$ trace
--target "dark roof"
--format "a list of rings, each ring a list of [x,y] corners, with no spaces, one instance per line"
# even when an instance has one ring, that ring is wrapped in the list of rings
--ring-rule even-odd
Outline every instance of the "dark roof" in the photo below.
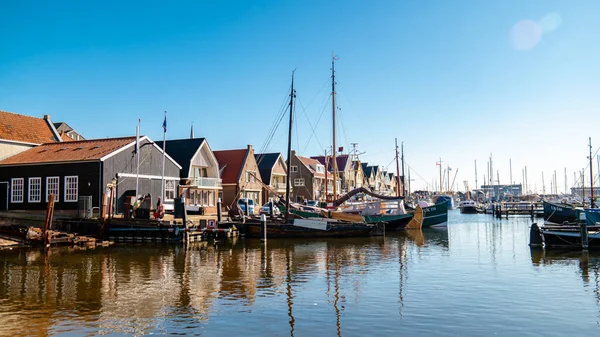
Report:
[[[62,162],[85,161],[92,161],[99,160],[103,157],[112,153],[126,146],[134,144],[136,137],[125,137],[121,138],[112,138],[92,140],[48,143],[40,145],[0,161],[0,165],[29,164],[58,163]]]
[[[368,166],[368,163],[361,163],[362,167],[365,176],[370,176],[372,173],[373,168],[372,166]]]
[[[165,152],[178,163],[183,167],[180,171],[180,177],[184,178],[188,177],[192,158],[205,140],[205,138],[195,138],[193,139],[189,139],[167,140],[165,146]],[[163,141],[157,141],[156,144],[162,149],[163,145]]]
[[[271,180],[272,169],[276,163],[281,153],[264,153],[260,154],[254,154],[258,166],[262,181],[268,185]]]
[[[236,150],[230,150],[212,151],[218,162],[221,171],[222,184],[234,184],[238,182],[238,178],[241,171],[244,165],[248,149],[240,149]]]
[[[338,172],[342,172],[345,171],[345,170],[349,156],[347,155],[338,155],[340,156],[336,156],[336,159]],[[325,165],[325,157],[323,156],[313,156],[312,159],[316,159],[317,160],[323,165]],[[328,171],[332,172],[333,170],[333,162],[332,157],[328,157]]]

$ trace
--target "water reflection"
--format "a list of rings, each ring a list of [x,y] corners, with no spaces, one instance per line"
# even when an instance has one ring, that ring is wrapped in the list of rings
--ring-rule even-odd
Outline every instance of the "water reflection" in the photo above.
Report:
[[[320,275],[324,276],[327,302],[335,316],[335,331],[340,336],[347,295],[357,299],[365,289],[363,277],[382,262],[403,258],[401,237],[388,238],[346,239],[311,241],[271,240],[266,247],[259,241],[245,240],[215,244],[199,243],[188,246],[134,246],[82,251],[64,248],[45,250],[0,251],[0,335],[53,334],[72,331],[87,331],[92,333],[161,334],[173,331],[172,322],[165,323],[175,317],[178,321],[176,326],[193,330],[201,328],[228,303],[241,307],[252,307],[262,298],[285,296],[290,335],[295,335],[295,294],[299,289],[303,291]],[[406,267],[399,267],[401,281],[405,279]],[[394,250],[386,243],[390,239],[397,245]],[[28,322],[24,329],[23,320]]]

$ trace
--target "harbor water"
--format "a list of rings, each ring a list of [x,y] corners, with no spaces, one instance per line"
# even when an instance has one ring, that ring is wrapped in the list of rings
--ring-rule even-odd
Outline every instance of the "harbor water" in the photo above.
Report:
[[[417,232],[389,232],[383,237],[344,239],[284,240],[270,239],[265,246],[260,240],[235,238],[230,241],[193,243],[189,245],[128,245],[82,250],[64,248],[0,250],[0,336],[56,335],[112,335],[289,336],[568,336],[598,335],[600,331],[600,255],[593,253],[532,251],[528,246],[529,227],[533,221],[528,216],[499,219],[483,214],[464,215],[450,210],[448,227]]]

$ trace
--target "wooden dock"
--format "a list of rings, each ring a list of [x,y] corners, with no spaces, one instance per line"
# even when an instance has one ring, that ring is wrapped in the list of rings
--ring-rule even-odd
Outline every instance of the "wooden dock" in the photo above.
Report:
[[[522,216],[527,215],[532,218],[537,217],[543,217],[544,212],[542,203],[534,202],[502,202],[491,204],[491,207],[486,208],[485,211],[486,214],[491,214],[498,218],[513,216]]]

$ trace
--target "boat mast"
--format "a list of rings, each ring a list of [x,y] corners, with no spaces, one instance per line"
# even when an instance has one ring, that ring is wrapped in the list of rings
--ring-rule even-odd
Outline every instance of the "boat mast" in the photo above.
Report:
[[[332,136],[333,139],[332,144],[333,145],[332,150],[333,174],[333,200],[337,199],[337,183],[336,181],[337,171],[336,150],[337,152],[336,143],[336,109],[335,98],[336,94],[335,89],[335,76],[334,63],[336,59],[335,55],[332,55],[332,65],[331,69],[332,73],[332,94],[331,92],[332,98],[332,127],[333,131]]]
[[[401,179],[402,183],[402,196],[406,196],[405,193],[405,179],[406,181],[405,170],[404,154],[403,149],[403,142],[401,142],[401,153],[402,171]]]
[[[477,182],[477,167],[476,160],[474,161],[475,167],[475,189],[479,188],[478,187]]]
[[[442,194],[442,165],[441,167],[442,163],[441,157],[439,162],[440,170],[439,168],[440,172],[440,178],[439,189],[440,189],[439,193]]]
[[[291,148],[292,134],[293,112],[293,104],[295,95],[294,84],[294,70],[292,73],[292,78],[290,95],[289,112],[289,119],[288,142],[287,155],[288,159],[287,164],[286,195],[285,199],[286,207],[285,219],[287,223],[289,216],[290,192],[290,184],[289,180],[291,175]]]
[[[591,137],[589,137],[589,149],[590,153],[589,157],[590,173],[590,179],[591,197],[590,208],[594,208],[594,186],[593,171],[592,152]]]
[[[396,191],[397,196],[400,196],[400,190],[401,186],[400,181],[401,181],[400,177],[399,168],[398,151],[397,138],[395,138],[395,151],[396,157],[395,155],[396,167],[396,174],[397,186]],[[403,185],[402,188],[403,190]]]

